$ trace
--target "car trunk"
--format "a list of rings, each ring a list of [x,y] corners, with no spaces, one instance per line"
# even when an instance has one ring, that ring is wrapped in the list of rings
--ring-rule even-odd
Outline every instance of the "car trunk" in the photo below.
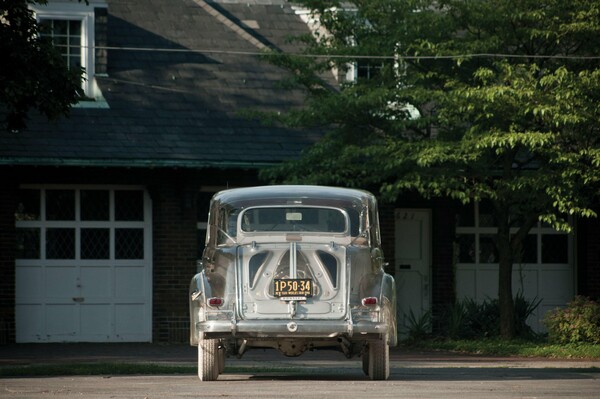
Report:
[[[238,314],[242,319],[295,319],[304,320],[326,319],[331,320],[344,318],[347,306],[347,294],[346,247],[332,243],[328,244],[291,241],[292,242],[252,244],[239,247],[237,260]]]

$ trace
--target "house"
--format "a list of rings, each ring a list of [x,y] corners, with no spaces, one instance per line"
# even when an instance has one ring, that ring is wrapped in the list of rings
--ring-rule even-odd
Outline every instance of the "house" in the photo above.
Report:
[[[50,25],[58,43],[74,43],[64,56],[86,68],[85,99],[75,106],[69,118],[52,123],[32,114],[26,130],[16,133],[0,131],[0,269],[4,277],[0,282],[0,342],[185,342],[188,338],[188,284],[196,270],[205,235],[208,200],[219,189],[260,184],[257,170],[299,155],[300,151],[319,139],[319,133],[264,124],[240,116],[240,111],[253,107],[276,112],[302,106],[304,94],[281,87],[286,72],[256,57],[268,47],[287,52],[294,49],[287,37],[310,32],[304,13],[285,0],[92,0],[85,2],[54,0],[46,6],[34,6],[39,22]],[[397,282],[402,319],[412,309],[418,317],[431,309],[438,312],[457,298],[472,297],[479,300],[495,296],[497,268],[491,235],[495,228],[483,203],[464,208],[446,201],[406,197],[393,205],[381,205],[384,250]],[[577,293],[600,298],[600,228],[597,219],[578,221],[575,235],[559,234],[542,225],[534,228],[524,263],[515,269],[515,288],[523,287],[528,297],[544,298],[532,322],[539,329],[544,310],[563,305]]]

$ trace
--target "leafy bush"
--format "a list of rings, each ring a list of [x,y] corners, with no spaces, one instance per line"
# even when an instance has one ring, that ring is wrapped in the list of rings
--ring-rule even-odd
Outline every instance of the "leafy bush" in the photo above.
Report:
[[[454,339],[467,338],[476,338],[497,337],[500,333],[500,314],[499,303],[497,299],[487,299],[480,303],[471,298],[466,298],[449,307],[443,316],[442,325],[443,325],[442,334]],[[528,301],[520,292],[514,297],[515,309],[515,326],[516,336],[526,338],[530,338],[536,336],[531,328],[526,322],[527,318],[532,314],[539,305],[541,300]]]
[[[418,341],[425,338],[430,333],[431,327],[431,311],[424,312],[420,317],[417,317],[411,309],[407,316],[408,328],[408,339],[412,341]]]
[[[530,326],[526,322],[529,317],[537,308],[543,299],[535,299],[530,302],[520,292],[514,297],[515,317],[515,333],[517,337],[526,338],[536,338],[536,334]]]
[[[447,311],[442,317],[443,321],[442,324],[445,329],[448,338],[456,339],[464,336],[466,311],[462,301],[458,301],[453,305],[448,307]]]
[[[551,342],[566,344],[567,343],[589,343],[596,344],[600,343],[600,304],[597,302],[582,296],[577,296],[568,304],[566,308],[558,308],[547,313],[544,322],[548,330],[548,337]]]
[[[497,299],[489,299],[479,303],[470,298],[463,299],[463,305],[465,309],[465,313],[463,331],[463,338],[488,337],[499,335],[500,317],[499,307]]]

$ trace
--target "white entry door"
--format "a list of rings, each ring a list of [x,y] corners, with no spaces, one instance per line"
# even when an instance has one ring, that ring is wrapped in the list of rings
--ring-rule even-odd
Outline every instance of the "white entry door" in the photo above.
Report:
[[[397,295],[398,323],[398,330],[401,336],[406,336],[412,317],[417,321],[424,317],[431,307],[431,274],[430,223],[430,211],[426,209],[396,209],[395,214],[395,275]]]

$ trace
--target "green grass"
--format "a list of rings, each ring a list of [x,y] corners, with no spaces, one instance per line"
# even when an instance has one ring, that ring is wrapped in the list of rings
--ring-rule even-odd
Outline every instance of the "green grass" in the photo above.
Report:
[[[423,340],[409,344],[404,343],[408,348],[445,351],[472,354],[494,356],[505,356],[538,357],[560,359],[600,359],[600,345],[596,344],[573,344],[565,345],[551,344],[544,341],[510,340],[491,339],[469,340],[462,340],[440,339]]]

